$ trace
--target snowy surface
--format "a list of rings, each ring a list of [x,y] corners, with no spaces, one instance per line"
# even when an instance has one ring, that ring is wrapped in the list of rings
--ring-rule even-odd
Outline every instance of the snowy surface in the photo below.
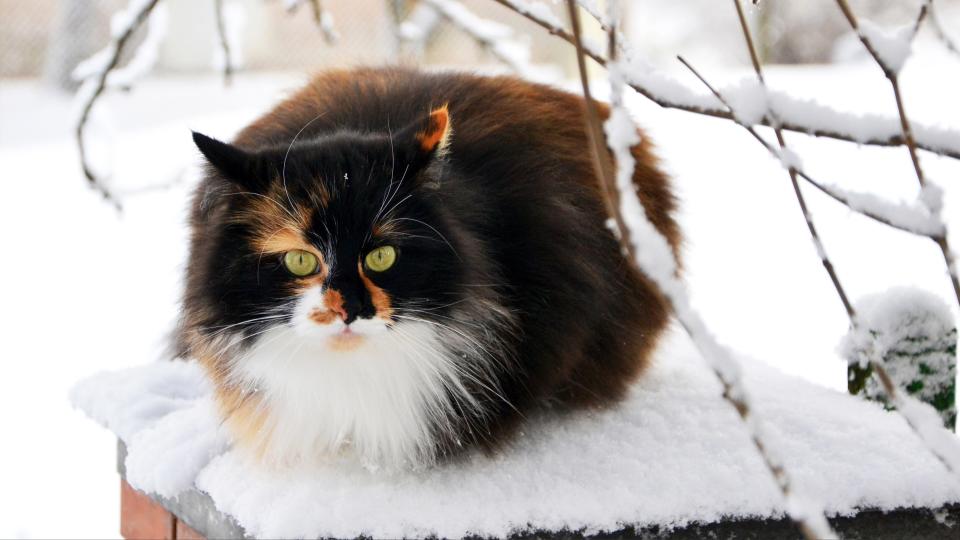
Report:
[[[419,473],[378,474],[346,461],[291,469],[267,469],[252,462],[242,451],[230,450],[217,437],[210,401],[192,392],[204,387],[202,371],[185,363],[159,363],[96,376],[80,384],[73,400],[105,426],[124,426],[129,480],[134,487],[170,496],[191,486],[182,470],[199,471],[195,484],[211,495],[219,510],[232,514],[249,533],[258,537],[356,537],[501,535],[523,528],[609,530],[629,524],[674,526],[738,516],[781,516],[780,497],[733,409],[721,400],[719,387],[686,339],[676,335],[659,350],[652,370],[636,385],[627,401],[613,410],[535,419],[516,443],[495,457],[472,456],[464,462]],[[745,362],[746,382],[767,419],[765,430],[776,442],[799,487],[822,498],[828,513],[847,515],[859,508],[891,509],[903,506],[936,505],[960,501],[960,487],[921,445],[899,416],[886,412],[877,405],[789,377],[754,362]],[[152,410],[156,415],[138,414],[139,429],[132,427],[130,410]],[[169,399],[182,405],[177,409],[153,404]]]
[[[66,400],[71,386],[92,373],[143,364],[159,356],[176,315],[180,273],[186,257],[185,203],[194,178],[196,153],[188,136],[191,128],[225,139],[304,80],[305,74],[239,75],[227,90],[217,73],[204,77],[144,78],[128,93],[111,93],[96,110],[90,128],[91,153],[102,162],[111,161],[115,188],[127,194],[124,214],[118,215],[84,184],[72,138],[69,96],[53,93],[30,81],[4,80],[0,85],[0,160],[9,179],[0,198],[0,230],[5,231],[0,278],[5,358],[13,374],[0,380],[0,402],[5,440],[24,441],[4,447],[0,461],[0,537],[117,537],[119,503],[115,467],[115,438],[107,431],[93,428]],[[684,267],[692,302],[721,341],[782,371],[839,391],[846,388],[846,363],[834,351],[849,323],[820,264],[781,163],[733,123],[659,108],[628,94],[628,104],[674,178],[681,200],[680,222],[685,232]],[[899,285],[919,287],[948,302],[955,322],[957,311],[939,250],[930,242],[882,226],[850,212],[817,191],[802,186],[828,252],[852,299]],[[891,201],[917,201],[916,181],[906,149],[860,148],[851,144],[788,134],[788,143],[809,173],[851,191],[875,193]],[[771,90],[810,99],[853,114],[895,116],[889,86],[870,58],[856,64],[767,69]],[[919,42],[900,74],[910,117],[929,125],[960,126],[955,90],[960,83],[960,60],[930,52]],[[920,154],[927,176],[944,187],[942,215],[953,237],[959,238],[960,162]],[[752,77],[750,69],[719,71],[688,55],[720,87]],[[39,248],[59,264],[29,262]],[[679,65],[676,72],[693,89],[700,84]],[[142,191],[145,187],[178,181],[168,190]],[[833,489],[811,488],[811,494],[830,498]],[[49,520],[49,507],[56,506],[62,519]],[[597,95],[602,98],[607,81],[597,80]]]

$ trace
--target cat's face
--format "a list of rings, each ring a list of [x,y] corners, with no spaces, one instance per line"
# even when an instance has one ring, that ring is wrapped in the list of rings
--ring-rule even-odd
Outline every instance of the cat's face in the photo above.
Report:
[[[231,195],[230,215],[214,256],[205,259],[219,325],[256,343],[257,334],[281,325],[333,352],[350,352],[402,321],[433,320],[442,315],[441,304],[454,302],[461,262],[432,200],[436,181],[435,161],[449,126],[444,108],[437,110],[423,126],[411,126],[393,135],[342,134],[319,141],[307,141],[252,154],[196,133],[195,142],[219,174],[241,187],[241,192]]]
[[[438,200],[444,165],[441,155],[450,129],[445,107],[393,134],[340,133],[253,154],[195,133],[195,142],[210,163],[217,218],[208,218],[189,262],[186,318],[193,351],[215,374],[224,409],[241,437],[248,437],[261,450],[285,458],[336,452],[351,445],[366,462],[396,464],[429,461],[438,432],[449,431],[449,412],[480,407],[462,378],[481,375],[488,349],[470,334],[503,314],[486,306],[482,291],[470,288],[466,275],[478,273],[460,254],[463,234],[451,227]]]

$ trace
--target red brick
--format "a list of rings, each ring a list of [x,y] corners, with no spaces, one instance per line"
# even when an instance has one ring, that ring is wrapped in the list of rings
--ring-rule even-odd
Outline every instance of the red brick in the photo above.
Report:
[[[177,540],[175,525],[176,518],[160,505],[141,492],[134,490],[126,481],[121,479],[121,519],[120,530],[122,537],[128,540]]]
[[[176,522],[176,540],[206,540],[205,537],[178,519]]]

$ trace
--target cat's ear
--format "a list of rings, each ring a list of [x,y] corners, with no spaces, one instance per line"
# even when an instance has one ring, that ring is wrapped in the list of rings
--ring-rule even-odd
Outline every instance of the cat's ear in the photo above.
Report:
[[[258,157],[237,147],[197,132],[192,132],[194,143],[210,164],[226,178],[243,188],[255,192],[260,192],[264,186],[264,181],[262,177],[261,164]]]
[[[448,109],[448,104],[445,104],[432,110],[420,129],[416,132],[415,137],[420,147],[420,151],[424,153],[433,155],[442,154],[447,150],[452,132],[450,115]]]
[[[420,119],[407,126],[393,137],[402,145],[413,153],[413,164],[417,166],[425,165],[431,158],[443,155],[447,150],[452,135],[451,120],[447,103],[432,109],[429,114],[425,115]]]

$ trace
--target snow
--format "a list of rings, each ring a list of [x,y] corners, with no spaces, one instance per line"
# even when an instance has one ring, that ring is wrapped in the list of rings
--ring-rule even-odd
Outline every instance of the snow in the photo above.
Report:
[[[102,373],[78,383],[71,393],[71,400],[75,406],[84,410],[86,414],[125,441],[129,441],[150,420],[183,409],[212,391],[212,386],[202,375],[198,366],[194,363],[176,362],[168,364],[152,364],[139,369],[135,373],[113,372]]]
[[[931,213],[929,207],[924,204],[925,199],[921,199],[920,204],[905,202],[890,202],[872,193],[851,191],[834,185],[820,182],[820,186],[837,197],[847,202],[852,209],[864,212],[871,215],[880,217],[902,229],[930,236],[939,236],[944,233],[945,227],[938,215]]]
[[[856,303],[856,324],[840,344],[840,353],[852,364],[865,368],[867,364],[881,365],[899,391],[891,397],[874,378],[867,380],[862,392],[868,398],[893,404],[930,448],[950,469],[960,481],[960,442],[954,436],[941,434],[943,422],[955,419],[955,408],[938,412],[929,405],[943,392],[955,393],[957,353],[957,327],[949,308],[942,299],[928,292],[908,287],[896,287],[882,293],[866,296]],[[921,381],[919,389],[913,385]]]
[[[776,489],[735,412],[721,401],[718,384],[685,338],[675,333],[660,349],[650,372],[636,385],[626,402],[618,408],[563,416],[545,414],[529,424],[514,445],[494,457],[471,456],[462,463],[418,473],[377,474],[347,460],[289,469],[260,467],[238,450],[226,450],[214,441],[185,444],[199,426],[209,425],[212,403],[201,397],[171,412],[157,409],[154,417],[141,416],[141,429],[128,438],[130,482],[140,490],[157,485],[148,475],[134,474],[134,464],[146,470],[149,459],[156,465],[155,477],[166,473],[174,462],[188,463],[197,473],[196,486],[210,494],[219,509],[234,516],[247,532],[258,537],[425,537],[459,537],[469,534],[500,536],[524,528],[610,530],[629,525],[675,527],[695,522],[709,522],[731,516],[778,517],[784,514]],[[885,412],[877,405],[786,376],[742,357],[746,385],[765,414],[764,432],[777,443],[785,465],[796,472],[797,489],[816,495],[831,515],[848,515],[860,508],[890,509],[905,506],[935,506],[960,501],[960,485],[944,475],[942,465],[926,452],[900,416]],[[137,367],[89,379],[74,395],[82,397],[100,392],[103,397],[84,402],[112,401],[114,413],[125,420],[137,388],[142,399],[152,401],[194,377],[188,388],[205,388],[200,371],[172,361]],[[121,425],[98,407],[96,417],[104,424]]]
[[[946,350],[950,336],[956,342],[956,324],[949,307],[943,299],[926,291],[905,287],[898,287],[884,292],[865,296],[854,305],[861,330],[848,336],[843,347],[845,351],[865,348],[868,343],[875,344],[878,355],[883,356],[892,350],[913,354],[928,349]],[[846,351],[843,356],[850,358]],[[916,341],[921,336],[924,341]]]
[[[868,20],[860,20],[859,25],[859,31],[861,38],[869,42],[876,52],[883,66],[895,73],[900,71],[910,54],[913,35],[913,25],[906,25],[891,31],[887,31]]]
[[[780,148],[778,152],[781,164],[786,170],[802,170],[802,161],[797,153],[788,148]]]
[[[760,124],[768,114],[770,106],[768,100],[766,88],[757,81],[756,77],[744,79],[736,84],[725,87],[720,93],[730,106],[736,119],[740,122],[748,126]]]

